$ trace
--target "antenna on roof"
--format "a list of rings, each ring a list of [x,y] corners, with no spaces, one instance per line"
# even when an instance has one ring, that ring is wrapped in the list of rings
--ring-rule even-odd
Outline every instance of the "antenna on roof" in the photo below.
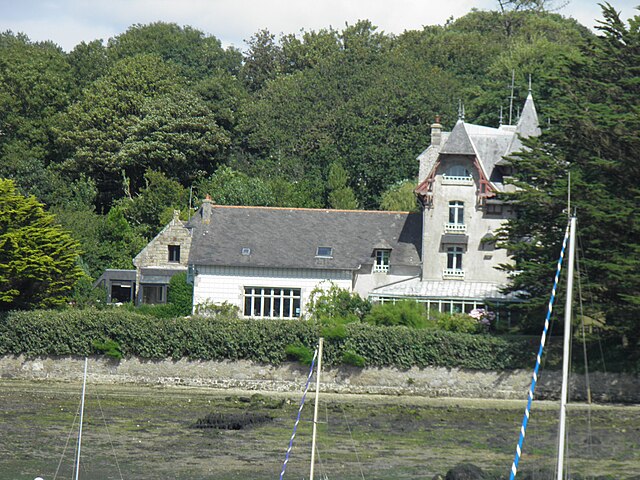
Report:
[[[459,99],[458,118],[460,120],[464,121],[465,117],[465,109],[464,104],[463,104],[461,99]]]
[[[515,70],[512,70],[512,80],[510,89],[511,89],[510,99],[509,114],[509,125],[512,125],[512,120],[513,104],[514,98],[515,78]]]

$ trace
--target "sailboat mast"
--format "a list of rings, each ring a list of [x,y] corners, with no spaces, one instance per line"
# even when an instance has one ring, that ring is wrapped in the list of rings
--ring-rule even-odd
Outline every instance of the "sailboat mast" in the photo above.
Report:
[[[564,323],[563,362],[562,375],[561,399],[558,441],[557,480],[562,480],[563,476],[564,464],[566,412],[568,397],[568,382],[571,330],[573,281],[575,254],[575,240],[576,216],[571,216],[570,223],[569,258],[567,276],[567,290]]]
[[[88,360],[85,356],[83,379],[82,395],[81,400],[80,417],[78,438],[77,447],[77,452],[75,468],[75,480],[78,480],[79,476],[79,468],[81,449],[82,434],[83,422],[83,418],[85,398],[86,387],[87,371],[87,366]]]
[[[317,426],[319,403],[319,399],[320,379],[322,358],[323,344],[323,338],[321,337],[318,344],[318,358],[316,380],[316,389],[314,411],[312,435],[312,448],[311,453],[310,476],[310,480],[314,480],[315,453],[316,445],[316,438]]]

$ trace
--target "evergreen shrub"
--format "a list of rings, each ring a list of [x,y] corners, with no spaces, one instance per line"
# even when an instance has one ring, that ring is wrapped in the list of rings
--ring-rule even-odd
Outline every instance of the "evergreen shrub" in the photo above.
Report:
[[[230,318],[223,316],[180,318],[156,318],[119,308],[108,309],[16,311],[0,316],[0,354],[23,354],[29,357],[44,355],[76,355],[80,356],[105,353],[105,348],[96,348],[96,342],[103,342],[107,339],[117,346],[122,355],[150,359],[164,359],[235,360],[242,359],[276,365],[288,360],[287,346],[297,345],[313,351],[323,328],[321,324],[300,320],[257,320]],[[508,338],[409,328],[403,326],[383,327],[362,323],[351,323],[344,326],[343,332],[325,340],[323,364],[338,365],[344,362],[372,367],[390,366],[400,368],[436,366],[494,370],[529,368],[533,365],[537,339]]]

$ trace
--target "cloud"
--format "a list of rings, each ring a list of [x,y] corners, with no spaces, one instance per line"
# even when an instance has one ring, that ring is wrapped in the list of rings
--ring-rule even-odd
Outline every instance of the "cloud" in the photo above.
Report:
[[[89,41],[99,38],[106,40],[125,31],[132,25],[162,21],[191,26],[220,39],[224,44],[244,48],[244,42],[260,29],[265,28],[277,35],[281,33],[298,33],[301,29],[314,30],[330,27],[341,30],[346,23],[353,24],[360,19],[367,19],[387,33],[401,33],[406,30],[420,29],[427,25],[444,24],[449,17],[459,18],[473,9],[497,9],[497,0],[450,0],[446,2],[419,0],[289,0],[97,0],[0,0],[0,29],[26,33],[33,40],[52,40],[68,51],[82,41]],[[559,13],[576,18],[581,23],[591,28],[596,24],[595,19],[601,17],[601,9],[594,0],[573,0]],[[622,11],[622,17],[626,19],[638,13],[633,8],[637,0],[620,0],[613,6]]]

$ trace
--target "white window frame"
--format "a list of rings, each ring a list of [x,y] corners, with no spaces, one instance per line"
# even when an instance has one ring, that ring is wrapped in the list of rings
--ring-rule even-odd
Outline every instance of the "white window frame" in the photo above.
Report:
[[[244,317],[259,318],[299,318],[302,314],[301,288],[282,287],[244,286],[243,313]]]
[[[390,250],[386,249],[376,249],[374,252],[374,258],[373,273],[388,273],[389,269],[390,261]]]
[[[449,225],[464,225],[464,202],[459,200],[449,201]]]

